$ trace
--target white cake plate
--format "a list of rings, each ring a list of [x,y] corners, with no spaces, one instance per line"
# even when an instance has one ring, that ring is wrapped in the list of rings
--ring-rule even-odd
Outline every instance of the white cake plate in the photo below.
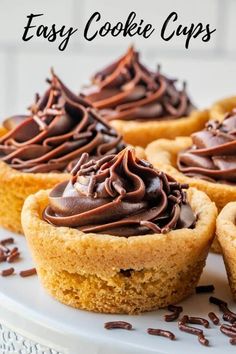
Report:
[[[40,285],[37,275],[22,279],[18,274],[4,278],[0,276],[0,354],[67,354],[149,354],[153,353],[184,354],[195,354],[208,353],[212,354],[235,353],[236,348],[229,343],[229,338],[220,333],[219,326],[211,325],[209,329],[204,329],[206,336],[210,342],[210,347],[205,347],[199,344],[196,336],[184,333],[178,330],[176,322],[168,323],[163,320],[163,314],[168,312],[164,310],[147,313],[138,316],[97,314],[73,309],[58,302],[49,296]],[[232,302],[222,259],[219,255],[210,254],[200,284],[214,284],[216,288],[215,295],[226,300],[232,309],[236,311],[236,305]],[[208,303],[209,294],[199,294],[191,297],[181,304],[184,308],[184,313],[207,318],[208,312],[213,311],[220,316],[217,306]],[[16,271],[32,268],[33,264],[24,237],[14,235],[16,245],[20,248],[22,255],[21,260],[13,265]],[[131,322],[134,328],[132,331],[118,330],[104,330],[104,321],[121,320]],[[148,335],[145,330],[149,327],[167,329],[174,332],[177,338],[174,342],[165,338]],[[13,235],[4,230],[0,230],[0,239]],[[6,262],[0,265],[0,270],[6,267]]]

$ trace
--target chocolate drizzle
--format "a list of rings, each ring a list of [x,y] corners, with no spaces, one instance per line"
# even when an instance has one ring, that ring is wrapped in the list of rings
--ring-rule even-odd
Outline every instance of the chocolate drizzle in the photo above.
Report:
[[[126,148],[117,155],[106,156],[98,160],[89,160],[85,153],[71,172],[72,176],[70,181],[57,185],[51,192],[49,196],[49,205],[44,212],[44,219],[54,225],[76,228],[86,233],[106,233],[117,236],[132,236],[153,233],[165,233],[173,229],[194,227],[195,218],[191,208],[186,199],[186,195],[182,188],[186,188],[167,175],[154,169],[148,162],[137,158],[132,149]]]
[[[236,110],[234,110],[226,116],[223,122],[213,121],[208,122],[205,129],[192,135],[193,146],[189,149],[180,153],[178,156],[177,164],[179,170],[187,175],[187,176],[200,178],[211,182],[232,183],[236,183]]]
[[[82,91],[82,95],[93,104],[96,108],[100,109],[101,114],[108,120],[113,120],[117,119],[121,120],[166,119],[171,119],[186,116],[188,116],[194,107],[187,96],[185,83],[182,90],[178,90],[175,85],[176,81],[168,78],[161,73],[159,66],[156,72],[149,71],[139,60],[139,54],[131,47],[125,55],[117,61],[95,75],[92,80],[94,85]]]
[[[30,108],[30,113],[25,116],[14,116],[6,120],[3,124],[8,131],[0,140],[0,159],[8,164],[13,168],[25,172],[39,172],[43,173],[55,171],[63,172],[71,169],[82,153],[88,152],[90,156],[97,158],[106,154],[116,153],[123,149],[125,145],[122,141],[122,137],[115,132],[107,123],[102,120],[98,114],[87,101],[73,94],[52,71],[52,79],[48,80],[50,87],[41,98],[36,94],[36,101]]]

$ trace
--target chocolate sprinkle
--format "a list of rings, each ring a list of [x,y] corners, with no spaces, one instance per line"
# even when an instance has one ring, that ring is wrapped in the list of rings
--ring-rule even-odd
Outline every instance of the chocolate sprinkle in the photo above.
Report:
[[[219,308],[223,313],[223,319],[228,322],[232,323],[236,322],[236,313],[233,312],[229,310],[228,305],[226,302],[218,298],[214,297],[210,297],[209,299],[210,303],[212,303],[218,306],[219,306]]]
[[[181,331],[191,334],[199,336],[199,335],[203,335],[203,331],[200,329],[190,326],[189,327],[186,323],[188,322],[189,317],[186,315],[178,322],[178,326]]]
[[[221,324],[220,330],[222,333],[232,338],[235,338],[236,340],[236,331],[231,327],[224,324],[222,326]]]
[[[20,252],[17,246],[10,249],[4,245],[9,244],[13,244],[14,242],[14,238],[10,237],[11,238],[6,238],[0,241],[0,263],[5,262],[12,263],[19,259],[20,255]],[[30,276],[34,274],[36,274],[36,270],[37,269],[34,268],[26,270],[20,272],[19,274],[21,277],[25,277]],[[0,271],[1,276],[8,276],[12,275],[15,271],[15,269],[11,267],[4,270]]]
[[[216,305],[220,306],[221,305],[226,305],[228,304],[224,301],[218,298],[212,296],[209,298],[209,302]]]
[[[8,261],[6,262],[10,263],[14,262],[17,259],[19,258],[20,254],[17,247],[12,248],[14,249],[10,249],[4,245],[9,244],[15,243],[13,238],[7,238],[0,241],[0,262],[3,262]]]
[[[16,252],[18,251],[18,247],[14,247],[14,248],[10,250],[10,255],[11,255]]]
[[[235,318],[230,315],[230,314],[225,312],[224,314],[223,312],[223,317],[222,315],[223,320],[232,324],[234,324],[236,320]]]
[[[166,322],[170,322],[174,321],[179,318],[180,313],[184,310],[183,309],[181,306],[170,305],[166,308],[170,311],[174,313],[170,314],[166,314],[164,317],[164,319]]]
[[[236,320],[236,313],[233,312],[229,310],[228,305],[226,305],[222,304],[221,306],[220,304],[220,308],[223,313],[223,319],[230,322],[230,323],[234,323]]]
[[[189,326],[185,323],[190,323],[191,320],[193,322],[191,323],[202,324],[206,327],[207,326],[209,326],[209,322],[207,320],[197,317],[193,317],[185,315],[185,316],[181,317],[183,318],[178,322],[178,326],[181,331],[198,336],[198,339],[199,343],[205,346],[207,346],[209,345],[209,341],[206,339],[202,330],[195,327]]]
[[[199,343],[205,346],[209,346],[209,342],[205,337],[204,335],[199,335],[198,338]]]
[[[10,238],[6,238],[0,241],[0,244],[4,246],[4,245],[9,244],[15,243],[14,242],[14,240],[11,236]]]
[[[20,254],[20,252],[16,251],[15,252],[11,252],[7,258],[8,259],[6,259],[8,263],[12,263],[13,262],[17,259],[19,258]]]
[[[196,287],[196,292],[197,294],[204,293],[209,293],[214,292],[215,288],[214,285],[201,285]]]
[[[223,327],[230,330],[236,334],[236,329],[235,325],[222,324]]]
[[[174,340],[175,339],[175,335],[171,332],[166,330],[160,329],[148,328],[147,331],[147,333],[151,335],[162,336],[167,338],[171,340]]]
[[[12,266],[11,268],[5,269],[1,271],[1,276],[5,277],[9,276],[13,274],[15,270]]]
[[[104,324],[104,328],[107,329],[121,329],[130,330],[132,329],[132,325],[130,323],[123,321],[110,321],[112,322],[107,322]]]
[[[173,304],[169,305],[168,305],[167,309],[170,311],[175,312],[179,311],[177,312],[182,312],[183,311],[183,307],[182,306],[172,305]]]
[[[203,331],[200,329],[190,326],[187,325],[181,322],[179,322],[178,326],[181,331],[191,334],[196,335],[198,336],[203,334]]]
[[[208,316],[211,320],[213,323],[213,324],[218,325],[219,323],[219,319],[215,313],[213,312],[209,312]]]
[[[188,319],[186,323],[193,324],[197,324],[202,325],[206,328],[209,328],[209,321],[205,319],[200,317],[188,316]]]
[[[28,269],[20,272],[19,275],[22,277],[26,277],[31,276],[37,274],[37,272],[35,268],[30,268],[32,269]]]

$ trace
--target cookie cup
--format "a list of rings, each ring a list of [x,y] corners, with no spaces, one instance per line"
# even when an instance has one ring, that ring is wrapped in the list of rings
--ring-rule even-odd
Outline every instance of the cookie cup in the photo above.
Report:
[[[22,212],[22,225],[42,284],[51,295],[63,303],[73,307],[97,312],[110,313],[137,313],[165,307],[169,304],[178,302],[193,293],[202,272],[215,229],[216,210],[215,206],[205,194],[195,189],[189,189],[188,194],[188,199],[193,210],[197,217],[195,229],[185,229],[175,230],[165,234],[154,234],[127,238],[113,236],[105,234],[84,233],[76,229],[65,227],[56,227],[42,220],[42,212],[49,202],[48,197],[49,191],[40,191],[26,199]]]
[[[234,300],[236,300],[236,202],[231,202],[226,205],[222,210],[219,215],[217,219],[217,226],[216,230],[217,238],[221,246],[222,251],[225,265],[231,290]]]
[[[228,185],[226,184],[214,183],[199,179],[198,178],[188,177],[177,169],[177,157],[178,153],[192,146],[192,139],[188,137],[179,137],[174,140],[160,139],[148,145],[145,151],[147,159],[156,167],[159,168],[176,179],[179,183],[186,183],[206,193],[209,197],[216,205],[219,211],[228,203],[232,201],[236,200],[236,186]],[[221,250],[219,244],[215,239],[212,246],[212,250],[220,254]]]
[[[232,111],[235,107],[236,109],[236,96],[231,96],[233,97],[226,98],[218,101],[214,103],[210,110],[210,119],[212,119],[222,121],[227,113]]]
[[[14,169],[4,162],[0,161],[0,226],[17,233],[23,233],[21,222],[21,212],[23,204],[28,195],[33,194],[42,189],[49,189],[53,187],[58,183],[62,182],[70,178],[69,173],[25,173]],[[139,158],[144,158],[145,154],[143,149],[139,147],[135,148],[136,153]]]
[[[137,145],[144,147],[151,142],[157,139],[162,138],[174,138],[178,136],[186,136],[191,134],[194,132],[203,128],[205,124],[209,119],[209,113],[206,109],[205,111],[193,111],[190,116],[186,117],[179,118],[167,120],[151,121],[132,121],[114,120],[109,123],[122,135],[124,139],[128,144]]]
[[[192,146],[192,139],[188,137],[179,137],[173,140],[165,139],[160,139],[156,141],[149,144],[145,151],[147,159],[153,164],[153,166],[162,170],[176,179],[179,183],[186,183],[204,192],[209,196],[212,201],[214,201],[218,209],[220,210],[229,202],[236,200],[236,186],[228,185],[226,184],[214,183],[196,178],[192,177],[188,177],[183,173],[178,170],[177,165],[177,159],[178,153],[182,151],[187,149]]]

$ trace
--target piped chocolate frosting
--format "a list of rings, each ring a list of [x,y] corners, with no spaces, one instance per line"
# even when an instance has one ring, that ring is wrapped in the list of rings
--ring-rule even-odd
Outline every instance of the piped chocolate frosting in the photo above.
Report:
[[[143,65],[139,59],[139,54],[131,47],[124,56],[117,61],[95,74],[92,80],[93,85],[83,90],[82,95],[96,107],[107,120],[152,120],[173,119],[181,117],[188,116],[194,108],[186,92],[186,85],[184,84],[182,90],[178,90],[176,86],[176,80],[170,79],[162,74],[159,66],[156,72],[152,72]]]
[[[69,171],[84,152],[89,153],[90,157],[97,158],[104,155],[118,152],[125,147],[121,136],[102,119],[98,113],[86,100],[79,97],[72,93],[52,71],[52,77],[49,81],[49,88],[42,97],[36,96],[36,101],[30,108],[30,113],[27,115],[9,117],[2,125],[8,130],[5,135],[0,138],[0,159],[15,169],[20,171],[37,173],[38,172],[45,173],[54,171],[59,172]]]
[[[213,121],[208,122],[204,130],[197,132],[192,135],[193,146],[189,149],[180,153],[179,153],[177,161],[178,169],[188,176],[203,179],[212,182],[216,182],[232,184],[236,183],[236,110],[234,110],[226,116],[223,122]]]
[[[191,208],[187,201],[184,189],[188,185],[182,185],[178,183],[171,177],[155,169],[146,161],[139,159],[135,156],[134,150],[127,148],[116,155],[106,156],[98,160],[88,160],[88,154],[83,154],[80,160],[71,172],[71,180],[57,185],[51,192],[49,196],[49,204],[45,210],[43,216],[46,221],[56,226],[63,226],[76,228],[86,233],[104,233],[112,235],[125,237],[155,233],[165,233],[173,229],[194,227],[195,217]]]

